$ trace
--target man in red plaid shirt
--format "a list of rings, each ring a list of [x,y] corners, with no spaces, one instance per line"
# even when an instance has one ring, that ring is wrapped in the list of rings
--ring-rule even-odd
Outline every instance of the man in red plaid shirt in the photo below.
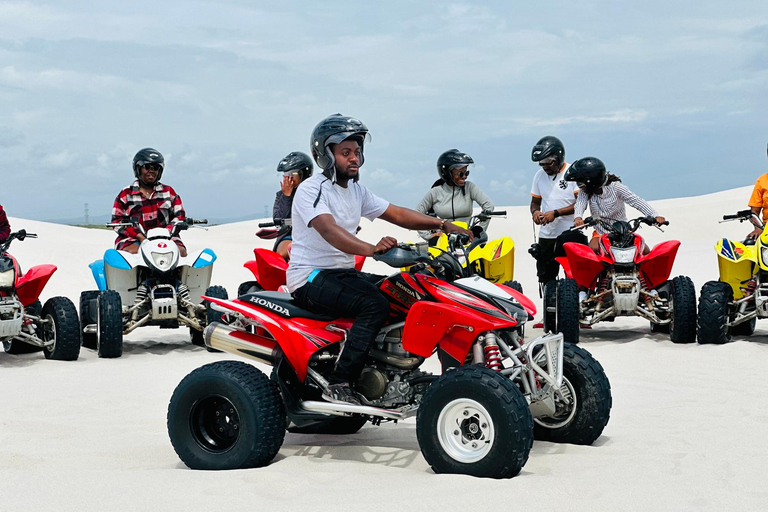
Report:
[[[11,232],[10,225],[7,219],[7,216],[1,204],[0,207],[0,244],[6,241]]]
[[[174,225],[185,221],[185,214],[181,200],[172,187],[160,183],[164,167],[164,158],[158,151],[151,148],[146,148],[139,151],[133,159],[133,166],[136,179],[131,185],[121,190],[114,202],[112,213],[112,223],[130,222],[131,217],[136,217],[145,231],[159,227],[166,227],[171,231]],[[114,248],[134,254],[138,252],[139,245],[146,237],[134,227],[119,227],[114,229],[118,234]],[[172,238],[178,246],[182,257],[187,255],[186,248],[178,235]]]

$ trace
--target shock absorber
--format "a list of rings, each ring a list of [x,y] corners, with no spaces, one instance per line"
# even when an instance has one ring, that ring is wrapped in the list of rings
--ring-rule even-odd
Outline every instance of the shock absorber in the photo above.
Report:
[[[496,335],[491,332],[486,334],[484,342],[484,355],[486,363],[486,367],[490,369],[499,371],[502,369],[500,349],[496,339]]]
[[[142,284],[137,287],[136,294],[135,303],[140,303],[146,300],[149,291],[147,286],[144,284]]]
[[[184,284],[179,284],[178,289],[178,296],[181,301],[185,301],[189,302],[190,296],[190,294],[188,286]]]
[[[750,279],[746,284],[746,287],[742,288],[741,287],[742,292],[746,295],[750,295],[754,294],[754,293],[757,288],[757,282],[755,278]]]

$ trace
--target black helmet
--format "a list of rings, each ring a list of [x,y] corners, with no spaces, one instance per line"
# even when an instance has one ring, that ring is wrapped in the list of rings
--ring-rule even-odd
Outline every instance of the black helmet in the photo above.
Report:
[[[367,126],[357,119],[339,114],[334,114],[320,121],[312,131],[310,143],[312,156],[319,167],[324,170],[330,170],[332,178],[335,174],[335,162],[332,152],[329,147],[332,144],[337,144],[347,139],[352,138],[357,141],[361,149],[360,166],[364,164],[363,149],[364,143],[370,139]]]
[[[558,167],[562,166],[565,158],[565,149],[563,143],[557,138],[553,136],[545,136],[538,141],[533,147],[531,157],[533,162],[539,162],[548,157],[555,157]]]
[[[300,173],[300,177],[302,181],[312,175],[314,166],[311,158],[306,154],[302,152],[291,152],[278,163],[277,170],[278,173],[284,173],[290,171],[296,171]]]
[[[450,149],[440,155],[437,161],[437,170],[440,177],[443,181],[449,184],[453,184],[453,181],[451,173],[455,168],[467,167],[474,164],[473,159],[467,154],[462,152],[457,149]]]
[[[140,180],[140,170],[142,166],[152,163],[159,165],[159,169],[157,175],[156,182],[160,182],[164,168],[164,158],[160,152],[152,148],[145,148],[137,152],[133,159],[133,169],[135,177]]]
[[[577,182],[579,186],[584,185],[584,189],[588,194],[592,195],[601,187],[605,184],[607,177],[607,172],[604,164],[600,159],[593,157],[585,157],[572,163],[565,174],[564,180]]]

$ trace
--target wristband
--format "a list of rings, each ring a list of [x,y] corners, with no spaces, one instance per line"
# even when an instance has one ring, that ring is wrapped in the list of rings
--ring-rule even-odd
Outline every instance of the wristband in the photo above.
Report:
[[[447,219],[443,219],[439,227],[439,231],[444,231],[444,227],[446,222],[447,222]]]
[[[556,209],[554,211],[554,218],[558,218],[560,216],[560,212]]]

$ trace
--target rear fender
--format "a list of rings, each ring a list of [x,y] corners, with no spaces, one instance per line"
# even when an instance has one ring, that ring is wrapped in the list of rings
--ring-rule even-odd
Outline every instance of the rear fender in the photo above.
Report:
[[[256,280],[265,290],[276,291],[282,285],[286,284],[286,270],[289,264],[279,254],[273,251],[265,249],[257,248],[254,252],[255,259],[244,264],[244,267],[250,270],[253,274]]]
[[[16,286],[16,292],[19,299],[25,307],[36,301],[45,286],[52,275],[57,269],[56,265],[45,264],[32,267],[21,277],[17,279]]]
[[[288,361],[301,381],[305,380],[310,357],[316,352],[341,341],[345,338],[345,334],[341,332],[328,330],[327,326],[332,325],[336,328],[347,330],[351,327],[352,320],[340,320],[332,322],[323,322],[302,318],[287,319],[271,311],[264,309],[253,303],[237,300],[222,299],[204,296],[203,299],[218,305],[227,310],[237,312],[257,322],[277,343]]]
[[[681,242],[674,240],[670,240],[657,244],[648,254],[639,256],[637,260],[638,270],[644,273],[646,277],[648,286],[653,289],[667,281],[672,270],[673,264]]]
[[[406,318],[403,333],[403,348],[407,351],[422,357],[429,357],[437,346],[458,361],[464,361],[473,343],[479,334],[500,327],[497,323],[475,314],[466,308],[445,304],[422,301],[412,305]]]
[[[474,265],[483,277],[494,283],[505,282],[514,279],[514,260],[515,248],[514,241],[508,237],[504,237],[487,242],[483,246],[479,246],[472,250],[469,256],[470,265]]]
[[[604,264],[588,245],[572,242],[570,242],[563,245],[569,265],[570,275],[579,285],[591,289],[594,285],[598,276],[604,268]]]

